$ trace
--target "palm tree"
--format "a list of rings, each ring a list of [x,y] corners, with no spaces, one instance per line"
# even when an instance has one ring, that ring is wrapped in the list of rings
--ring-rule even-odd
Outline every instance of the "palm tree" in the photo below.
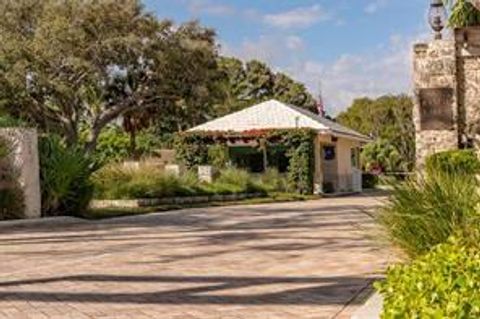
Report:
[[[456,28],[472,26],[480,26],[480,0],[445,0],[445,2],[450,9],[449,26],[453,28]]]

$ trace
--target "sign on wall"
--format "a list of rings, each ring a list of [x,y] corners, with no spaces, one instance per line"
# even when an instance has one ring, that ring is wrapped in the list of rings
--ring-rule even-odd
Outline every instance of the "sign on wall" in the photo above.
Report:
[[[452,104],[453,106],[453,97],[454,91],[450,88],[433,88],[429,89],[420,89],[419,93],[420,105],[420,112],[421,130],[450,130],[454,129],[454,122]]]

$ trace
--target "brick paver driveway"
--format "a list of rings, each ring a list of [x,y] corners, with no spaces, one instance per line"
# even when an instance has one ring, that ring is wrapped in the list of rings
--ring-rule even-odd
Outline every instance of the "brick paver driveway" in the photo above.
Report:
[[[194,319],[227,318],[257,319],[347,318],[370,282],[375,278],[388,260],[389,253],[377,247],[371,237],[373,222],[363,211],[379,204],[376,197],[351,197],[307,202],[222,208],[195,209],[124,218],[100,222],[72,220],[62,221],[45,221],[35,224],[0,224],[0,318],[163,318]]]

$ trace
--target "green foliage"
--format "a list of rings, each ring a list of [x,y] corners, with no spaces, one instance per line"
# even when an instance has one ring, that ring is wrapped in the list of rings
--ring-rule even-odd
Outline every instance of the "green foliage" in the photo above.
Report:
[[[249,61],[245,63],[235,58],[228,57],[221,57],[219,60],[219,68],[222,75],[220,82],[220,86],[223,93],[223,99],[221,104],[216,107],[216,116],[222,116],[266,100],[275,99],[301,107],[311,111],[316,112],[316,103],[314,98],[308,91],[304,85],[295,81],[285,74],[280,72],[276,73],[271,70],[266,64],[256,60]]]
[[[411,264],[395,266],[389,270],[385,282],[377,283],[376,287],[384,298],[383,319],[406,318],[480,318],[480,253],[478,248],[472,248],[457,240],[451,239],[446,243],[438,246],[426,255],[416,260]]]
[[[250,193],[265,193],[265,188],[252,176],[245,171],[234,169],[228,169],[221,171],[220,176],[213,184],[201,183],[192,171],[179,177],[166,173],[160,168],[147,164],[142,164],[139,168],[127,167],[121,164],[114,164],[105,167],[94,174],[93,179],[95,186],[95,197],[99,199],[128,199],[151,198],[162,198],[180,196],[189,196],[223,194]]]
[[[337,121],[342,124],[366,135],[371,136],[377,141],[366,147],[363,156],[363,163],[367,168],[376,165],[380,165],[384,170],[402,172],[413,170],[415,159],[415,132],[412,115],[413,113],[413,104],[411,98],[405,95],[398,96],[384,96],[374,100],[368,98],[364,98],[355,100],[348,110],[342,113],[337,117]]]
[[[247,171],[239,169],[232,168],[228,168],[220,172],[220,176],[219,177],[212,186],[213,192],[222,194],[241,193],[264,193],[266,192],[263,186],[248,173]]]
[[[10,152],[10,148],[5,140],[0,138],[0,220],[11,219],[17,218],[21,216],[24,209],[24,203],[23,194],[18,183],[14,168],[12,166],[8,158]]]
[[[448,151],[435,154],[427,158],[426,165],[426,170],[431,173],[439,171],[451,174],[461,174],[472,175],[480,173],[480,161],[477,155],[474,150],[455,150],[453,151]]]
[[[27,124],[23,121],[19,119],[13,117],[9,115],[2,115],[4,116],[0,116],[0,128],[22,127],[25,127]]]
[[[283,174],[279,173],[277,169],[267,168],[266,172],[260,176],[260,180],[265,189],[269,192],[288,192],[290,191],[287,177]]]
[[[408,171],[408,167],[406,162],[402,159],[401,155],[396,147],[389,141],[385,139],[379,139],[367,145],[364,148],[361,155],[362,163],[364,163],[364,168],[368,171],[378,168],[385,172]]]
[[[390,240],[401,248],[409,255],[413,257],[426,253],[434,246],[445,242],[453,234],[460,235],[464,238],[475,237],[478,230],[478,206],[480,202],[480,197],[478,191],[478,184],[474,176],[459,174],[446,174],[442,172],[436,172],[422,178],[416,176],[402,183],[393,184],[394,189],[392,195],[385,205],[379,210],[378,221],[384,228]]]
[[[94,154],[97,160],[101,163],[117,162],[132,158],[133,154],[131,153],[135,152],[138,157],[145,157],[153,155],[155,151],[161,147],[161,142],[159,138],[147,130],[142,131],[137,133],[135,151],[132,150],[131,137],[119,127],[115,126],[112,126],[105,129],[99,136],[96,149]]]
[[[316,134],[313,130],[307,129],[281,129],[277,130],[255,131],[240,134],[233,132],[229,133],[201,132],[177,134],[175,145],[178,160],[182,162],[189,168],[199,165],[204,165],[209,163],[208,150],[210,146],[217,145],[224,147],[228,140],[240,138],[245,139],[250,139],[254,141],[264,141],[267,147],[277,146],[280,145],[287,150],[286,154],[289,159],[288,178],[288,188],[293,191],[303,194],[312,194],[313,190],[314,166],[314,146],[313,142]]]
[[[315,169],[314,164],[315,159],[314,152],[314,138],[317,136],[315,131],[307,129],[296,129],[294,130],[276,130],[271,132],[269,136],[269,140],[286,147],[289,160],[288,175],[288,184],[290,189],[299,193],[300,194],[313,194],[313,182]]]
[[[362,174],[362,188],[365,189],[374,189],[377,185],[379,183],[379,179],[378,176],[370,173],[366,173]]]
[[[199,165],[203,165],[208,164],[208,149],[214,142],[214,138],[207,134],[197,133],[182,133],[176,135],[174,143],[174,147],[176,151],[176,155],[178,160],[186,165],[189,169]]]
[[[218,169],[220,169],[224,168],[228,165],[229,161],[229,151],[227,146],[223,145],[217,145],[219,144],[215,145],[212,145],[208,147],[208,163]]]
[[[449,26],[453,28],[459,28],[463,27],[476,26],[480,25],[480,11],[473,6],[469,1],[465,0],[445,0],[446,4],[450,6]]]
[[[182,177],[177,177],[171,174],[166,174],[158,167],[148,164],[141,164],[140,168],[127,167],[122,164],[113,164],[105,167],[94,174],[92,179],[95,185],[95,197],[99,199],[127,199],[150,198],[157,198],[177,196],[187,196],[202,193],[199,183],[196,178],[192,177],[191,173],[183,175]]]
[[[205,120],[217,91],[216,79],[218,75],[216,64],[218,53],[214,32],[195,23],[175,25],[169,21],[161,21],[145,10],[140,0],[67,1],[41,0],[0,1],[0,10],[5,18],[0,21],[0,63],[0,106],[13,115],[19,115],[32,121],[47,132],[54,132],[64,136],[69,145],[77,145],[81,124],[87,123],[89,132],[86,150],[92,151],[103,128],[122,115],[145,111],[152,118],[158,118],[179,130]]]
[[[95,162],[78,147],[66,146],[58,136],[49,136],[47,137],[42,137],[39,142],[40,172],[42,203],[42,214],[45,216],[68,215],[78,215],[82,213],[88,205],[93,193],[93,185],[90,181],[91,174],[97,169]]]

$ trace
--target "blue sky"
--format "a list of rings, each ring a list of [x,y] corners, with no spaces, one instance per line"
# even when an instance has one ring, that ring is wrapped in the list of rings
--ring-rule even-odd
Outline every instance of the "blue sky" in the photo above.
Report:
[[[312,92],[317,94],[321,85],[327,109],[330,113],[335,114],[347,107],[354,98],[364,96],[377,96],[390,93],[410,93],[410,55],[412,43],[429,37],[429,33],[425,20],[425,13],[429,4],[428,0],[259,0],[252,1],[240,0],[144,0],[147,10],[155,12],[159,18],[167,18],[179,23],[195,19],[217,31],[222,54],[235,56],[245,60],[256,58],[268,63],[273,68],[287,73],[297,80],[305,83]]]

